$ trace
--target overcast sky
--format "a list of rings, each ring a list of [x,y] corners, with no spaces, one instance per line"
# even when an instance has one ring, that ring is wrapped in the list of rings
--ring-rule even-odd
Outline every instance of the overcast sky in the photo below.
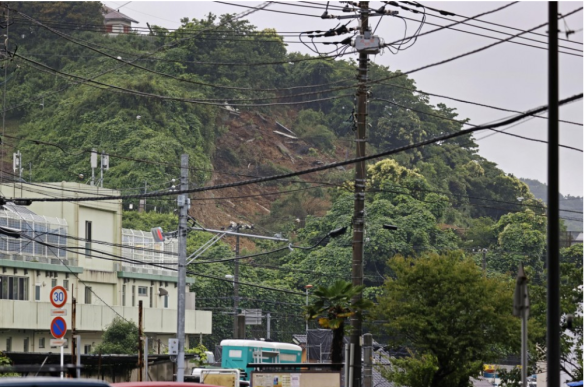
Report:
[[[547,50],[506,42],[484,51],[455,61],[415,73],[412,77],[420,90],[469,101],[520,111],[547,104]],[[395,55],[387,51],[383,55],[371,56],[372,61],[395,70],[407,71],[470,51],[495,42],[495,40],[462,32],[445,29],[419,38],[413,46]],[[545,183],[547,179],[547,145],[499,134],[483,138],[493,132],[486,131],[477,133],[480,155],[496,163],[501,169],[518,177],[536,179]],[[180,26],[180,19],[184,17],[200,19],[210,12],[218,15],[243,12],[247,8],[204,1],[167,2],[106,1],[105,4],[139,21],[138,27],[146,27],[146,22],[172,29]],[[280,32],[324,30],[338,26],[339,20],[323,20],[318,17],[294,15],[268,11],[282,11],[321,16],[325,2],[291,2],[275,2],[245,18],[260,29],[273,28]],[[577,31],[569,37],[572,42],[560,41],[563,50],[580,56],[560,54],[560,95],[561,99],[583,92],[583,71],[582,44],[583,12],[579,11],[559,22],[562,38],[566,38],[564,31],[568,29]],[[547,2],[528,2],[522,1],[502,10],[478,19],[524,30],[530,29],[548,21]],[[560,148],[560,193],[583,196],[583,152]],[[439,98],[431,97],[431,104],[444,103],[448,106],[457,108],[460,118],[469,118],[472,124],[482,124],[513,115],[514,114]],[[507,2],[467,2],[421,1],[423,5],[465,16],[472,16],[504,6]],[[535,118],[507,130],[511,133],[542,140],[547,140],[547,120]],[[385,16],[375,32],[387,42],[392,42],[404,36],[404,22],[397,18]],[[583,149],[583,127],[560,123],[560,143]],[[579,101],[560,108],[561,119],[583,123],[583,102]],[[456,28],[502,39],[509,35],[458,24]],[[453,23],[433,16],[438,13],[429,11],[422,32],[437,28],[427,23],[443,25]],[[583,2],[559,2],[560,13],[565,14],[583,6]],[[544,43],[519,39],[515,41],[546,48],[546,37],[528,34],[522,35]],[[287,37],[289,51],[311,52],[291,37]],[[512,34],[520,32],[499,26],[473,21],[476,25]],[[399,16],[420,20],[420,16],[404,10],[399,10]],[[408,37],[415,31],[419,23],[407,20]],[[257,6],[263,2],[227,2],[247,6]],[[378,9],[383,3],[372,1],[370,7]],[[543,34],[549,30],[544,27],[534,31]],[[344,15],[330,8],[329,14]],[[379,19],[374,17],[370,24],[375,26]],[[340,6],[340,2],[330,2],[330,6]],[[448,18],[460,21],[464,18],[451,16]],[[332,46],[320,46],[324,50]]]

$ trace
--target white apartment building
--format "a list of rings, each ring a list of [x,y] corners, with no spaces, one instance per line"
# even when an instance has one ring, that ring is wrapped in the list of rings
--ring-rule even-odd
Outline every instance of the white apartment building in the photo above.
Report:
[[[76,331],[81,337],[80,353],[90,353],[100,341],[102,333],[117,315],[138,323],[138,303],[142,300],[144,332],[154,352],[166,347],[169,338],[175,337],[177,324],[177,272],[150,265],[155,264],[171,267],[177,264],[177,240],[163,243],[155,243],[149,231],[122,229],[122,200],[74,202],[69,201],[49,202],[33,202],[29,207],[17,206],[9,203],[0,208],[0,225],[22,230],[25,236],[19,239],[0,234],[0,351],[15,352],[55,352],[50,347],[50,323],[52,319],[49,293],[54,286],[59,285],[67,289],[68,295],[66,320],[69,330],[65,337],[71,344],[72,300],[76,300]],[[63,198],[97,196],[118,196],[118,191],[76,183],[61,182],[36,184],[20,183],[0,185],[0,194],[5,198]],[[187,304],[185,330],[187,335],[211,334],[212,312],[195,310],[195,294],[189,292],[189,284],[193,283],[193,278],[187,278]],[[120,262],[119,256],[133,261]]]

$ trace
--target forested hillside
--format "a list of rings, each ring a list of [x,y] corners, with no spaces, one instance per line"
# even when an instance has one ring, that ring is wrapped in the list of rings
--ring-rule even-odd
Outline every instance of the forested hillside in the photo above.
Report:
[[[182,28],[172,32],[154,26],[151,35],[126,34],[106,37],[99,3],[62,2],[57,8],[40,2],[13,2],[8,5],[24,14],[12,13],[6,83],[7,126],[4,141],[4,170],[10,170],[9,155],[18,149],[23,153],[23,164],[33,170],[23,178],[36,182],[87,180],[91,173],[89,159],[91,148],[111,155],[104,186],[128,193],[168,190],[179,175],[180,154],[189,153],[191,186],[211,185],[294,171],[352,157],[354,150],[354,102],[356,63],[347,57],[319,58],[292,52],[275,30],[257,30],[251,23],[227,15],[182,20]],[[396,274],[387,263],[392,256],[416,257],[457,251],[481,265],[485,256],[488,276],[509,285],[521,261],[532,269],[534,286],[543,285],[546,225],[544,204],[532,194],[527,184],[480,156],[472,134],[402,152],[369,164],[366,196],[365,295],[373,300],[382,293],[385,280]],[[304,285],[327,285],[334,279],[351,280],[352,232],[334,239],[325,237],[333,228],[350,227],[353,213],[352,170],[348,167],[236,189],[211,191],[193,196],[191,214],[206,227],[226,226],[231,219],[256,225],[253,233],[285,235],[297,246],[314,248],[290,250],[280,243],[243,241],[241,265],[240,307],[272,312],[272,339],[289,341],[294,333],[304,333]],[[372,62],[369,77],[372,98],[369,103],[368,155],[461,130],[465,119],[446,104],[432,105],[426,95],[415,92],[415,79]],[[231,334],[233,287],[224,277],[233,272],[233,261],[209,262],[233,257],[232,240],[218,244],[190,267],[196,278],[197,307],[214,311],[213,334],[203,340],[210,349]],[[124,227],[146,229],[163,224],[171,228],[176,224],[174,196],[147,200],[147,213],[125,212]],[[189,251],[193,251],[210,236],[194,232],[189,235]],[[291,131],[298,140],[273,133],[278,122]],[[249,327],[249,337],[263,337],[266,326]],[[383,228],[384,223],[399,227],[394,231]],[[575,261],[579,251],[564,254]],[[502,348],[502,356],[513,350]]]
[[[565,195],[559,194],[559,206],[561,210],[579,211],[583,212],[583,197],[577,197],[569,195]],[[546,203],[548,195],[547,192],[547,185],[533,179],[519,179],[523,182],[528,185],[531,191],[537,199],[539,199]],[[565,222],[569,231],[583,231],[583,221],[582,216],[577,216],[570,214],[575,218],[580,218],[580,220],[565,220]],[[565,214],[569,214],[566,211]]]

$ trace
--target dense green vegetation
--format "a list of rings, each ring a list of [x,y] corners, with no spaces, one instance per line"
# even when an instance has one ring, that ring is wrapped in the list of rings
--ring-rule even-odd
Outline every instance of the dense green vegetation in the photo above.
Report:
[[[227,15],[183,20],[183,27],[173,33],[154,26],[152,36],[124,35],[110,37],[89,27],[103,24],[98,3],[66,2],[54,7],[48,3],[20,2],[9,5],[49,25],[71,36],[75,43],[21,17],[15,17],[11,45],[19,54],[6,64],[8,119],[18,124],[18,131],[6,137],[6,143],[22,151],[24,164],[33,163],[33,182],[71,180],[91,175],[88,152],[93,148],[111,154],[105,185],[129,193],[141,193],[146,180],[151,190],[166,189],[179,174],[179,155],[190,154],[191,183],[200,184],[209,181],[214,157],[222,156],[236,173],[250,162],[245,153],[230,149],[216,150],[216,141],[225,131],[220,108],[212,105],[227,102],[245,112],[258,112],[280,119],[310,145],[308,152],[333,157],[341,140],[351,139],[355,61],[315,58],[290,51],[273,29],[260,31],[246,21]],[[526,184],[479,155],[472,135],[467,135],[396,154],[393,158],[374,161],[368,166],[364,276],[365,297],[382,305],[372,315],[380,314],[390,321],[377,339],[401,338],[395,344],[406,345],[413,355],[399,362],[405,374],[387,376],[405,385],[459,385],[479,370],[477,365],[518,351],[508,337],[514,337],[518,323],[510,321],[511,285],[519,263],[528,266],[538,309],[532,313],[532,350],[544,346],[544,264],[546,224],[545,209]],[[271,339],[290,341],[292,334],[304,332],[304,285],[329,287],[337,280],[351,280],[352,235],[348,233],[338,238],[327,238],[312,249],[288,249],[271,242],[257,242],[254,251],[241,251],[241,255],[268,253],[240,260],[240,307],[267,310],[272,315]],[[391,149],[462,129],[462,122],[456,111],[443,104],[431,105],[427,96],[414,93],[415,81],[387,67],[371,64],[370,80],[388,79],[371,85],[368,153]],[[307,187],[301,180],[285,184],[298,191],[280,196],[272,205],[270,215],[257,219],[258,224],[284,233],[296,246],[311,247],[334,229],[351,225],[353,213],[352,172],[333,170],[319,177],[330,184],[315,190],[300,190]],[[196,279],[197,307],[214,311],[212,335],[203,338],[210,350],[232,332],[233,285],[223,277],[233,272],[233,262],[208,262],[234,256],[228,243],[219,243],[188,268]],[[470,309],[470,315],[489,315],[490,324],[474,327],[474,333],[487,328],[491,334],[466,341],[446,329],[456,305],[468,306],[490,300],[493,310]],[[147,230],[157,225],[171,231],[177,225],[173,199],[147,199],[163,213],[124,212],[124,227]],[[563,313],[575,313],[578,304],[575,297],[583,253],[581,244],[563,252],[565,283]],[[451,347],[413,338],[428,335],[422,328],[412,337],[403,321],[421,317],[437,320],[433,334],[454,337]],[[443,303],[410,310],[398,300],[427,296],[432,278]],[[64,74],[96,78],[101,83],[150,94],[146,97],[113,90],[109,87],[85,84]],[[270,160],[259,160],[258,174],[266,176],[287,170]],[[325,216],[310,215],[306,205],[314,198],[329,204]],[[188,242],[188,254],[210,238],[207,233],[191,232]],[[261,326],[248,326],[247,337],[265,337],[266,320]],[[468,363],[441,364],[451,354],[465,355]],[[496,348],[488,345],[497,330],[506,334]],[[124,65],[116,57],[133,62],[153,72]],[[486,248],[486,278],[479,272]],[[563,356],[569,356],[570,339],[566,336]],[[62,74],[25,60],[22,56],[51,67]],[[298,102],[293,105],[268,106],[272,102]],[[385,223],[398,226],[394,232],[383,228]],[[582,331],[573,339],[582,346]],[[456,322],[465,330],[466,319]],[[113,59],[94,50],[106,51]]]

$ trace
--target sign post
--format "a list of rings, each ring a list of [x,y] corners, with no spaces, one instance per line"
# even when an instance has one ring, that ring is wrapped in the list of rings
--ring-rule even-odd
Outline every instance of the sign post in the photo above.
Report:
[[[50,346],[60,346],[60,363],[62,369],[64,365],[64,357],[63,348],[67,341],[64,337],[67,331],[67,324],[62,316],[66,316],[66,310],[62,309],[65,305],[67,301],[67,292],[65,288],[61,286],[55,286],[50,293],[50,301],[53,307],[57,309],[51,309],[51,316],[55,316],[51,322],[50,327],[50,332],[55,339],[50,339]],[[60,376],[62,380],[64,378],[63,371],[61,371]]]

